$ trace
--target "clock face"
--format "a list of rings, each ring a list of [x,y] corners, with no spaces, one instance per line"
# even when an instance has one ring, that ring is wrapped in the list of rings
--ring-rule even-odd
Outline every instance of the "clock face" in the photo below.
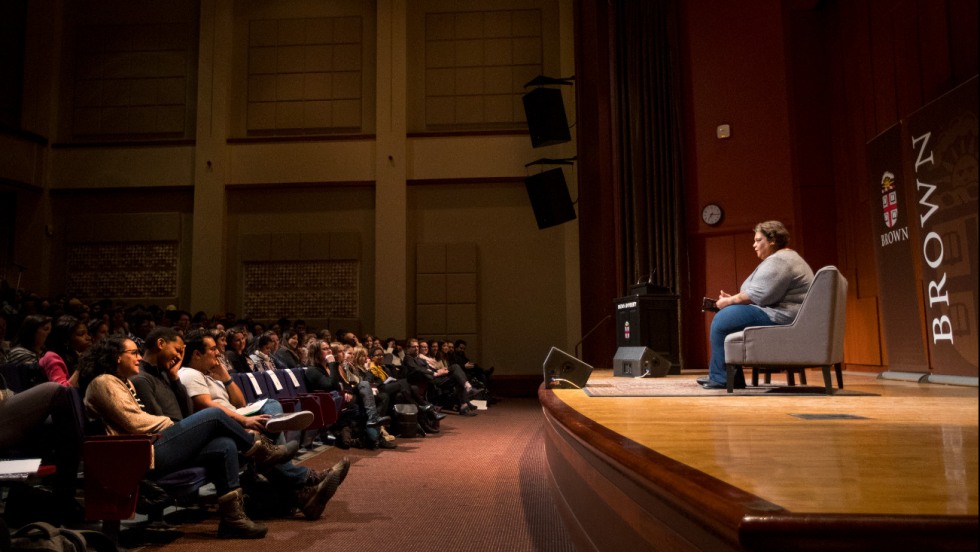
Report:
[[[705,224],[712,225],[718,224],[722,218],[723,212],[720,206],[716,204],[707,204],[702,210],[702,218]]]

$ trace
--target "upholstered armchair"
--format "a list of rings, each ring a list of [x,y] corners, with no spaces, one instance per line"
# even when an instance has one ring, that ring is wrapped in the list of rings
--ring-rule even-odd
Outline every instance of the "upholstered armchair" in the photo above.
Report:
[[[742,376],[741,369],[746,366],[767,371],[788,370],[800,371],[810,367],[822,368],[827,395],[834,392],[829,368],[834,367],[839,388],[843,388],[842,368],[847,281],[834,266],[826,266],[817,271],[799,312],[793,323],[786,325],[751,327],[727,336],[725,343],[725,362],[728,374],[728,392],[732,393],[737,376]]]

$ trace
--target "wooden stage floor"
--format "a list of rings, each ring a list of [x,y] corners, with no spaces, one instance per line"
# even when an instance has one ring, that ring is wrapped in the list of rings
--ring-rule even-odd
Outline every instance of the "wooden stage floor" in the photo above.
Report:
[[[845,372],[845,389],[873,393],[877,396],[728,396],[592,397],[580,390],[538,390],[549,431],[547,446],[552,478],[568,526],[582,549],[746,550],[978,549],[978,388],[879,380],[873,376]],[[596,370],[588,385],[618,380],[607,370]],[[695,375],[684,374],[663,380],[686,379],[697,393]],[[821,380],[819,372],[811,372],[811,379]]]

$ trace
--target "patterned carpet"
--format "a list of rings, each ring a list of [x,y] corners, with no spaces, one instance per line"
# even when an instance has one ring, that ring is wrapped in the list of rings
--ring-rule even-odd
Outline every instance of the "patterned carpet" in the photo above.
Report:
[[[401,552],[506,551],[571,551],[573,547],[555,507],[549,487],[543,439],[543,417],[536,399],[508,399],[472,418],[449,415],[442,421],[442,433],[423,438],[397,439],[398,449],[385,451],[343,450],[328,447],[303,463],[317,469],[327,468],[346,454],[352,463],[348,477],[332,499],[321,521],[311,522],[298,518],[263,520],[270,532],[263,540],[220,540],[216,538],[217,516],[180,525],[183,536],[167,545],[145,545],[140,549],[173,552],[213,552],[216,547],[244,552],[302,552],[308,550],[356,550]]]

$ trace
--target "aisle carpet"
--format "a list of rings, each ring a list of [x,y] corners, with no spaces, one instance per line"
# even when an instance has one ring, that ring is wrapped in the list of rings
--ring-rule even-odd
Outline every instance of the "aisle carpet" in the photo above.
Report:
[[[710,390],[704,389],[690,376],[676,378],[612,378],[589,381],[583,391],[591,397],[717,397],[731,396],[726,389]],[[743,396],[793,396],[826,395],[826,389],[822,386],[749,385],[744,389],[736,389],[732,394]],[[834,387],[834,396],[874,396],[877,394],[846,389],[838,389]]]
[[[341,450],[331,447],[303,463],[322,470],[347,454],[352,464],[348,477],[328,505],[322,520],[313,523],[300,518],[264,520],[270,531],[264,540],[221,540],[216,538],[217,516],[179,526],[185,535],[169,544],[145,546],[141,549],[171,552],[213,552],[216,547],[243,552],[291,552],[341,550],[412,552],[532,551],[563,552],[573,550],[549,489],[544,444],[544,417],[535,399],[508,399],[471,418],[447,414],[441,433],[423,438],[397,439],[398,449],[385,451]]]

